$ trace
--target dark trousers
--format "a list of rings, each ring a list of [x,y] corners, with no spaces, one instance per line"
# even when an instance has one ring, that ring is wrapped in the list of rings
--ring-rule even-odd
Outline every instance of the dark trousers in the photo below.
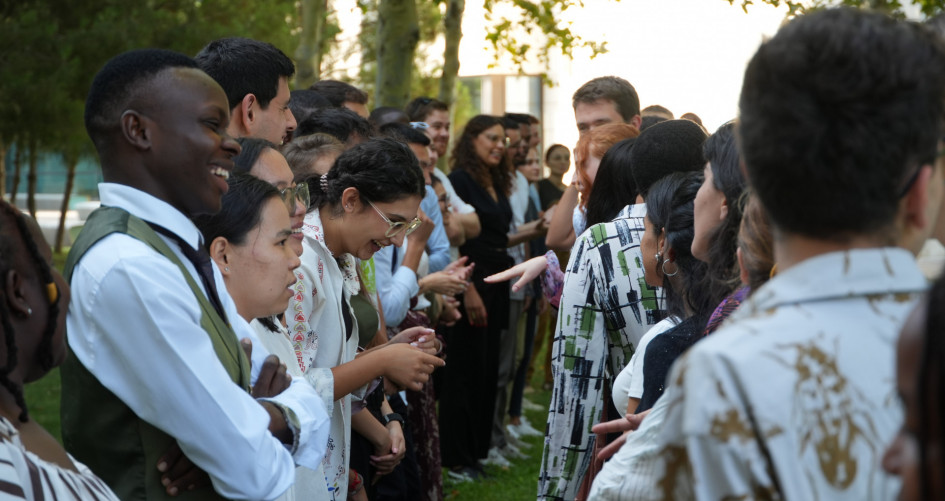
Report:
[[[497,284],[485,284],[481,278],[502,270],[485,269],[477,264],[473,278],[476,288],[483,300],[488,316],[488,326],[476,328],[469,323],[464,309],[464,317],[446,334],[447,362],[443,369],[442,388],[438,388],[440,437],[443,467],[468,466],[476,468],[478,459],[487,457],[490,442],[495,406],[498,370],[500,333],[508,324],[509,285],[505,283]]]

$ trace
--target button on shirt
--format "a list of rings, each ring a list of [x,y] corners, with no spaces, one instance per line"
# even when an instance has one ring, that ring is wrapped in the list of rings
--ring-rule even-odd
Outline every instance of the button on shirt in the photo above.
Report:
[[[208,334],[200,327],[201,310],[178,267],[144,243],[128,235],[115,233],[104,238],[89,250],[73,270],[72,297],[67,316],[68,344],[87,370],[141,418],[176,438],[184,454],[211,477],[215,490],[224,497],[247,499],[274,499],[293,483],[296,463],[315,469],[325,453],[330,419],[321,400],[310,385],[300,380],[293,381],[289,388],[271,400],[291,409],[299,420],[298,448],[292,452],[268,431],[270,416],[260,403],[234,383],[218,360]],[[185,215],[149,194],[124,185],[104,183],[99,186],[102,205],[121,208],[147,222],[165,227],[196,248],[201,243],[201,233]],[[221,301],[237,338],[253,340],[252,379],[254,383],[267,352],[252,329],[239,315],[215,264],[214,274]],[[174,240],[161,236],[199,285],[200,276]]]

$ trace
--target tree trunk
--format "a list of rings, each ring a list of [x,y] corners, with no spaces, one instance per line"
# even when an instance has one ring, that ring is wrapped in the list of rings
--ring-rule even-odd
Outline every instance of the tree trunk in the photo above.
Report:
[[[11,205],[15,205],[21,178],[22,146],[18,141],[15,145],[14,157],[13,161],[14,173],[13,184],[11,188],[11,192],[10,201]]]
[[[67,172],[66,184],[60,209],[60,215],[55,244],[55,253],[61,253],[65,230],[66,215],[68,211],[71,194],[73,189],[76,170],[79,157],[74,154],[70,154],[65,157]]]
[[[320,78],[321,46],[327,12],[327,0],[301,0],[301,28],[300,43],[294,54],[297,68],[296,79],[296,89],[306,89]]]
[[[375,106],[390,106],[403,108],[408,102],[411,85],[413,59],[419,39],[419,27],[415,0],[379,0],[378,5],[378,29],[377,46],[378,52]]]
[[[445,35],[444,63],[442,77],[440,81],[439,100],[450,106],[453,104],[456,79],[458,74],[460,62],[458,58],[459,46],[462,36],[461,24],[466,0],[448,0],[444,21]]]
[[[31,139],[29,145],[28,159],[29,161],[28,182],[27,205],[31,217],[36,218],[36,204],[35,197],[37,181],[37,143],[35,139]]]
[[[7,146],[2,137],[0,137],[0,200],[4,200],[6,197],[6,162]]]

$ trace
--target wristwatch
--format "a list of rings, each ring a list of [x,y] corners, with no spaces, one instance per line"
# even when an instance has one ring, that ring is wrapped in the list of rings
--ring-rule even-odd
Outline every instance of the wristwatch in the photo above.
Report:
[[[398,413],[391,413],[384,416],[383,415],[384,421],[383,425],[387,426],[390,422],[395,421],[400,422],[403,427],[404,422],[404,418]]]

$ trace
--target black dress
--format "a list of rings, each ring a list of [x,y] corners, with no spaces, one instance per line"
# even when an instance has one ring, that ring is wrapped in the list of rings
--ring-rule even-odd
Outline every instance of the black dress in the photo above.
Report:
[[[512,262],[506,251],[512,212],[506,195],[497,188],[497,201],[465,171],[457,170],[448,175],[458,196],[476,209],[481,225],[480,235],[460,247],[460,253],[476,265],[473,271],[472,281],[483,301],[487,314],[487,327],[478,327],[470,325],[464,308],[462,319],[446,333],[447,364],[444,368],[442,391],[438,387],[440,435],[443,467],[478,467],[478,460],[487,456],[490,443],[498,373],[500,332],[507,327],[509,319],[509,283],[486,284],[482,278],[509,268]]]
[[[658,399],[663,393],[669,371],[674,361],[698,340],[702,338],[702,327],[704,323],[694,316],[683,321],[671,329],[654,337],[647,345],[643,360],[644,390],[635,413],[639,413],[652,408]]]

